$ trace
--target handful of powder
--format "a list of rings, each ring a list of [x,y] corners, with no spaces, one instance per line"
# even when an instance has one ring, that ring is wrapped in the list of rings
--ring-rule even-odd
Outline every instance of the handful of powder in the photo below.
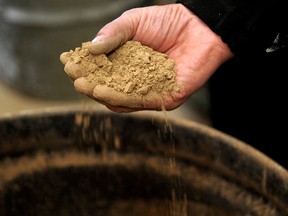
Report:
[[[105,85],[127,95],[140,96],[150,95],[148,93],[160,93],[164,96],[173,91],[179,91],[179,87],[177,86],[175,81],[176,75],[174,68],[175,64],[173,60],[169,59],[166,54],[158,52],[147,46],[142,45],[140,42],[134,41],[127,41],[127,42],[109,54],[94,55],[89,52],[88,47],[90,42],[86,42],[82,43],[82,47],[78,47],[73,51],[63,53],[60,58],[63,64],[69,63],[75,65],[77,69],[73,70],[74,76],[71,72],[64,69],[68,75],[75,79],[81,77],[85,77],[87,80],[95,85]]]

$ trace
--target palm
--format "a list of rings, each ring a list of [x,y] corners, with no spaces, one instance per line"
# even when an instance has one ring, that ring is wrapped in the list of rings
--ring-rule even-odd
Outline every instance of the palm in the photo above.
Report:
[[[186,87],[183,97],[187,97],[205,83],[219,65],[227,59],[222,56],[218,56],[216,52],[214,53],[215,42],[219,43],[220,38],[215,34],[203,23],[194,15],[184,7],[180,5],[169,5],[162,7],[150,7],[136,14],[138,15],[138,19],[134,19],[134,26],[137,26],[133,39],[141,42],[142,44],[147,45],[158,51],[166,53],[168,57],[172,59],[176,62],[177,80],[178,84],[182,84]],[[211,64],[207,64],[211,58]],[[135,20],[139,23],[135,24]],[[133,16],[133,10],[131,14]]]

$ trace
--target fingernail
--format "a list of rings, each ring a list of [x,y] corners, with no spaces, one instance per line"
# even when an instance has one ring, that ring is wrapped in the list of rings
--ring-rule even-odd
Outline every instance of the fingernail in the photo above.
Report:
[[[101,34],[100,36],[96,36],[92,41],[93,43],[98,42],[103,40],[103,36]]]

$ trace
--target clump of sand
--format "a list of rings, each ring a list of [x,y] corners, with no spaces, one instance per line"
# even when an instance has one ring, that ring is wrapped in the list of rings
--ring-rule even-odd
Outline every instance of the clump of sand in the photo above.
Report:
[[[86,42],[82,43],[82,46],[68,52],[63,53],[60,58],[63,64],[72,63],[77,66],[72,76],[71,71],[67,74],[75,78],[84,77],[95,85],[105,85],[117,91],[127,95],[140,96],[148,95],[152,92],[163,96],[168,95],[172,92],[178,92],[179,88],[176,83],[176,73],[174,70],[175,62],[168,58],[166,54],[158,52],[147,46],[142,45],[140,42],[134,41],[127,41],[127,42],[115,50],[108,54],[92,55],[94,54],[89,53],[88,47],[90,42]]]

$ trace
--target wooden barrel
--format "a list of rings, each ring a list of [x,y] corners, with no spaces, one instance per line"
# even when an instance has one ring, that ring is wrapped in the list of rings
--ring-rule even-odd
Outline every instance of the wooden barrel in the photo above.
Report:
[[[126,215],[158,215],[205,216],[210,215],[233,216],[237,215],[276,216],[288,215],[288,173],[285,169],[269,158],[250,146],[232,137],[199,123],[158,115],[136,114],[118,114],[104,111],[76,109],[53,109],[43,111],[2,116],[0,122],[0,216],[41,215],[78,215]]]

